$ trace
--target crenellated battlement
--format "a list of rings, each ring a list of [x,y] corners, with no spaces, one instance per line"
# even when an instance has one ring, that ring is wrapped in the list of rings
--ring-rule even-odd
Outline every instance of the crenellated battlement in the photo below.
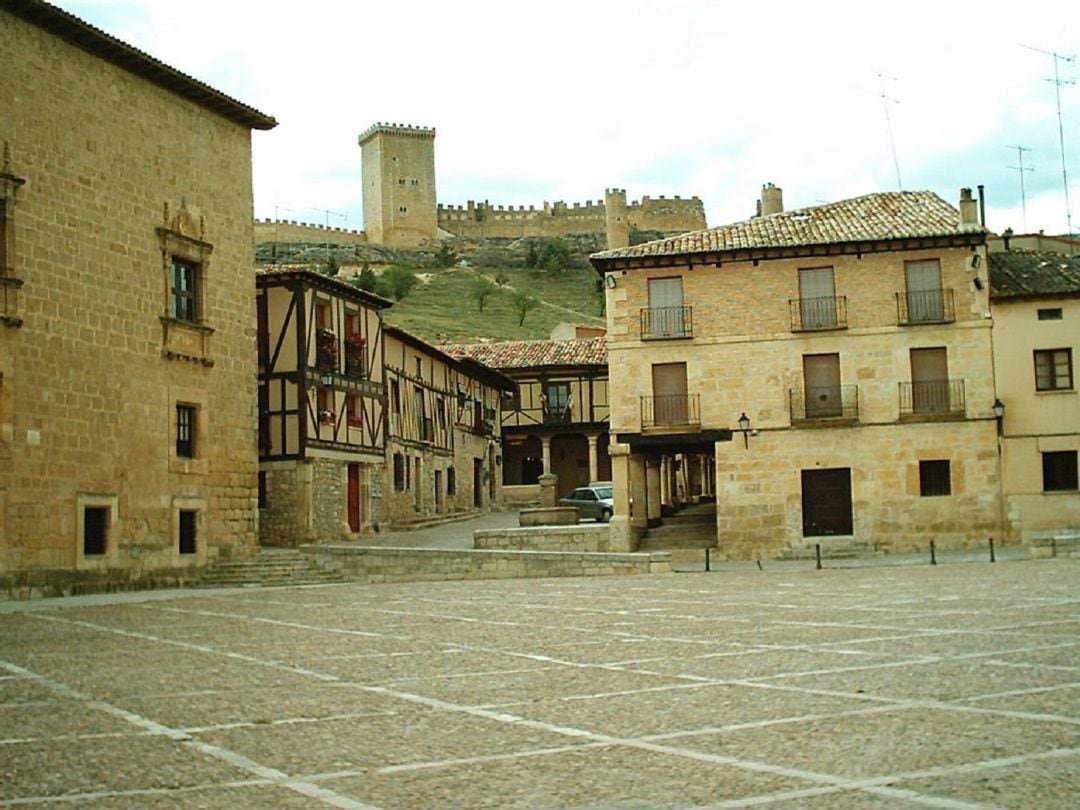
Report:
[[[579,233],[605,233],[608,209],[604,200],[588,200],[584,202],[546,201],[541,205],[494,205],[487,201],[468,200],[464,205],[437,205],[438,224],[441,229],[459,236],[480,237],[564,236]],[[699,197],[661,197],[645,197],[625,204],[625,215],[631,227],[648,231],[683,232],[706,228],[703,204]],[[625,189],[608,189],[605,196],[619,195],[625,201]]]
[[[337,244],[355,244],[368,242],[364,231],[301,222],[293,220],[278,220],[266,218],[261,220],[256,219],[254,223],[256,243],[283,242],[329,242]]]
[[[358,142],[362,146],[373,137],[380,134],[399,136],[434,139],[436,132],[435,127],[426,127],[395,123],[387,123],[379,122],[372,125],[359,136]]]

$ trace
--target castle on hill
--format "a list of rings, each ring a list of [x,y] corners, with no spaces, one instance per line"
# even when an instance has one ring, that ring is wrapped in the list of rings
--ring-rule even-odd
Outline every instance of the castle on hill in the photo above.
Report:
[[[625,189],[606,189],[604,199],[585,203],[545,202],[540,206],[506,206],[469,200],[465,205],[445,205],[437,203],[434,152],[435,128],[377,122],[358,137],[362,158],[363,211],[365,228],[363,232],[268,220],[255,223],[258,242],[290,241],[367,242],[393,247],[414,248],[435,245],[439,239],[458,237],[471,239],[541,237],[561,237],[579,234],[604,234],[608,248],[629,246],[631,230],[665,235],[707,228],[703,204],[699,197],[648,197],[628,202]]]

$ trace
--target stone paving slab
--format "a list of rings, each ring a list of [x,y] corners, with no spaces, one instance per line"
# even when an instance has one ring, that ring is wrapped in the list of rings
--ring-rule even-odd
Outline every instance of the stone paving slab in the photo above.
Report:
[[[186,808],[301,807],[794,807],[817,808],[958,807],[1072,808],[1080,791],[1080,559],[936,566],[728,568],[718,572],[623,578],[453,582],[127,594],[5,605],[0,610],[0,803],[18,807]]]

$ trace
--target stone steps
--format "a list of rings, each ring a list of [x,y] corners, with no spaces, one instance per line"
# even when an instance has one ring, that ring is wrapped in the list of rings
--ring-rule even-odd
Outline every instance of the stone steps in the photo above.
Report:
[[[242,560],[219,563],[207,569],[200,578],[199,587],[286,586],[339,583],[346,580],[337,570],[320,565],[308,555],[294,550],[264,551],[256,556]]]
[[[650,529],[639,543],[638,550],[643,552],[652,551],[678,551],[699,550],[717,546],[716,517],[715,503],[687,505],[677,513],[664,518],[660,526]]]

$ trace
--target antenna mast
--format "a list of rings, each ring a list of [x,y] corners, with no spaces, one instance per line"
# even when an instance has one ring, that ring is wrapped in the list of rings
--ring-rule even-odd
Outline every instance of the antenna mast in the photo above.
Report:
[[[1053,52],[1030,46],[1023,47],[1052,57],[1054,61],[1054,79],[1046,79],[1055,85],[1055,89],[1058,123],[1059,137],[1066,216],[1067,236],[1072,238],[1072,228],[1066,160],[1061,107],[1060,88],[1064,85],[1075,85],[1075,81],[1059,79],[1059,62],[1075,62],[1075,56],[1066,56]],[[1074,246],[1071,252],[1075,252]]]
[[[1022,202],[1022,211],[1023,227],[1025,232],[1027,231],[1026,216],[1026,202],[1024,180],[1024,172],[1034,172],[1034,167],[1024,167],[1023,160],[1023,153],[1032,151],[1031,149],[1020,145],[1014,146],[1009,145],[1005,148],[1016,149],[1018,154],[1018,166],[1008,166],[1007,168],[1019,171],[1021,200]]]
[[[885,93],[884,80],[889,79],[896,82],[895,77],[885,75],[881,73],[876,73],[879,80],[880,92],[889,138],[892,156],[897,179],[898,189],[903,190],[895,142],[889,109],[889,104],[900,104],[899,100],[894,98],[888,97]]]

